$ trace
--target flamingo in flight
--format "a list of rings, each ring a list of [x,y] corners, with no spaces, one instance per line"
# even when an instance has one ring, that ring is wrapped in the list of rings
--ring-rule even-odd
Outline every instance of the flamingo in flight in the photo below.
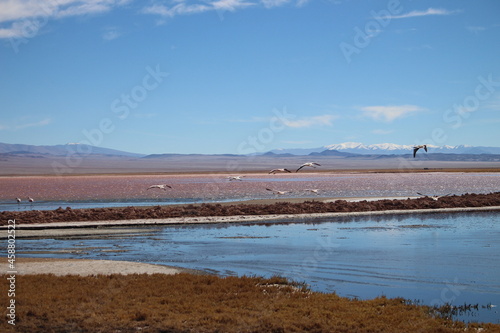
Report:
[[[436,201],[440,199],[438,198],[445,197],[451,195],[451,193],[444,195],[435,195],[431,196],[427,195],[417,192],[418,195],[422,195],[421,196],[430,198]]]
[[[305,167],[311,167],[316,168],[316,166],[322,166],[318,163],[314,162],[308,162],[303,164],[295,171],[297,172],[301,169]]]
[[[168,187],[169,188],[173,188],[169,185],[165,184],[161,184],[159,185],[152,185],[147,188],[147,190],[151,189],[156,188],[162,189],[166,191]]]
[[[270,191],[277,195],[286,195],[284,194],[288,193],[292,191],[283,191],[275,190],[268,188],[265,189],[268,191]]]
[[[417,145],[419,146],[414,146],[413,149],[413,157],[415,158],[417,151],[422,148],[427,152],[428,151],[427,149],[427,145]]]
[[[239,180],[237,181],[242,181],[242,177],[245,177],[243,176],[231,176],[227,177],[229,180],[230,181]]]
[[[278,172],[286,172],[291,173],[291,171],[285,168],[281,168],[277,169],[274,169],[269,172],[269,174],[276,174]]]

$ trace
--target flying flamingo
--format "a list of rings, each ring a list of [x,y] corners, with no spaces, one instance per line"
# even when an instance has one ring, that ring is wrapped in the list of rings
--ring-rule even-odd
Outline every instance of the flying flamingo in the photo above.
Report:
[[[285,168],[280,168],[278,169],[274,169],[269,172],[269,174],[274,174],[278,172],[286,172],[291,173],[291,171]]]
[[[166,191],[168,187],[169,188],[173,188],[169,185],[165,184],[160,184],[162,185],[153,185],[149,186],[147,190],[151,189],[156,188],[162,189]]]
[[[417,151],[422,148],[427,152],[427,145],[417,145],[419,146],[414,146],[413,149],[413,156],[415,159],[416,153]]]
[[[445,197],[451,195],[451,193],[444,195],[435,195],[431,196],[427,195],[417,192],[417,194],[421,195],[421,196],[430,198],[436,201],[440,199],[438,198]]]
[[[227,177],[229,180],[230,181],[239,180],[237,181],[242,181],[242,177],[245,177],[243,176],[231,176]]]
[[[265,189],[268,191],[270,191],[277,195],[286,195],[284,194],[288,193],[292,191],[283,191],[275,190],[268,188]]]
[[[295,171],[297,172],[301,169],[305,167],[311,167],[316,168],[316,166],[322,166],[318,163],[314,162],[308,162],[303,164]]]

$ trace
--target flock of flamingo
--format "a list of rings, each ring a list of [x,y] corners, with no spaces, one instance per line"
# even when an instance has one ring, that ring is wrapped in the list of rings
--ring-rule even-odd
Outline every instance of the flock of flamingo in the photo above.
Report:
[[[316,162],[306,162],[298,167],[295,172],[299,171],[305,167],[310,167],[315,168],[322,165]],[[293,172],[286,168],[277,168],[269,171],[269,174],[275,174],[279,172],[290,173]],[[156,188],[160,189],[167,190],[167,188],[172,188],[172,186],[165,184],[161,184],[157,185],[151,185],[147,190]],[[279,190],[268,188],[265,190],[272,192],[276,195],[284,195],[293,191],[287,191]],[[416,154],[419,149],[424,149],[427,153],[427,145],[418,145],[413,147],[413,156],[415,159]],[[226,178],[230,181],[242,181],[244,176],[241,175],[237,176],[230,176]],[[319,195],[319,189],[305,189],[304,191],[310,192]],[[441,196],[430,196],[419,193],[418,194],[425,197],[429,197],[437,201]]]
[[[306,162],[301,165],[297,168],[295,172],[299,171],[305,167],[310,167],[315,168],[322,165],[316,162]],[[172,186],[167,184],[158,184],[156,185],[152,185],[147,188],[147,190],[152,189],[161,189],[166,191],[168,189],[172,189]],[[287,173],[291,173],[293,172],[286,168],[277,168],[269,171],[269,174],[275,174],[281,172]],[[265,190],[272,192],[276,195],[284,195],[293,191],[286,191],[267,188]],[[427,153],[427,145],[418,145],[413,147],[413,156],[415,159],[416,154],[419,149],[424,149]],[[230,181],[241,181],[244,176],[238,175],[240,176],[230,176],[226,178]],[[441,197],[447,196],[451,194],[449,194],[442,196],[431,196],[422,194],[417,192],[419,195],[432,198],[433,200],[437,200]],[[305,189],[304,191],[310,192],[319,195],[319,189]],[[30,204],[33,205],[34,199],[30,197],[26,198]],[[17,196],[16,201],[20,206],[22,199]]]
[[[165,184],[159,184],[157,185],[152,185],[147,188],[147,190],[152,189],[156,189],[156,188],[164,190],[171,189],[172,186]],[[316,166],[322,166],[316,162],[306,162],[299,167],[295,172],[297,172],[305,167],[309,167],[316,168]],[[276,189],[265,188],[267,191],[271,191],[276,195],[284,195],[293,191],[274,190]],[[291,173],[291,171],[285,168],[280,168],[278,169],[272,169],[268,174],[275,174],[279,172],[284,172]],[[241,175],[236,176],[232,176],[226,177],[230,181],[242,181],[245,176]],[[319,189],[306,189],[304,190],[319,195]]]

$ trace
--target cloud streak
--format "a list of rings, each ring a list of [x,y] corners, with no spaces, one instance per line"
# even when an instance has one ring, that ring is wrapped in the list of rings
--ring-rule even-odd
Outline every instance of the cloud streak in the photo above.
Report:
[[[40,127],[46,126],[52,123],[52,121],[49,117],[44,119],[36,122],[29,122],[19,123],[12,125],[4,125],[0,124],[0,130],[8,130],[15,131],[25,129],[27,128]]]
[[[32,123],[28,123],[20,124],[14,127],[15,130],[18,130],[27,128],[38,127],[42,127],[48,125],[52,122],[51,119],[47,118],[40,121]]]
[[[45,25],[49,20],[105,13],[131,2],[131,0],[15,0],[2,0],[0,4],[0,39],[13,38],[29,38],[38,33],[39,29]],[[305,5],[309,0],[212,0],[197,2],[190,0],[173,0],[170,5],[158,3],[144,7],[139,11],[143,14],[159,15],[163,18],[170,18],[180,15],[191,15],[214,11],[220,14],[226,11],[232,12],[255,6],[270,8],[278,7],[293,3],[298,7]],[[111,40],[120,36],[115,32],[106,32],[102,37],[106,40]]]
[[[257,1],[253,0],[210,0],[200,3],[193,2],[189,0],[176,0],[174,5],[155,4],[150,6],[145,7],[140,11],[144,14],[151,14],[171,18],[180,15],[186,15],[202,13],[211,11],[215,11],[219,13],[226,11],[234,12],[234,11],[256,6],[262,6],[269,9],[284,6],[289,4],[293,4],[297,7],[301,7],[308,3],[311,0],[261,0]]]
[[[443,16],[452,15],[456,14],[460,12],[459,10],[452,10],[452,11],[444,9],[434,8],[428,8],[427,10],[419,11],[420,10],[415,10],[404,14],[398,15],[384,16],[383,19],[399,19],[410,18],[426,16]]]
[[[291,128],[306,128],[316,126],[332,126],[334,120],[338,118],[337,116],[326,114],[327,115],[322,115],[309,117],[305,117],[300,119],[294,120],[283,120],[284,125]]]
[[[108,27],[110,28],[106,28],[102,35],[102,38],[107,41],[110,41],[118,38],[122,35],[116,27]]]
[[[97,14],[106,12],[130,2],[132,0],[59,0],[55,1],[37,0],[8,0],[0,2],[0,38],[10,38],[23,37],[39,30],[39,28],[46,24],[48,20],[57,19],[74,16],[79,16]]]
[[[391,122],[397,119],[405,117],[413,113],[423,111],[426,109],[413,105],[400,105],[398,106],[368,106],[360,108],[363,112],[363,116],[371,118],[377,121]]]
[[[141,12],[144,14],[150,14],[159,15],[165,17],[173,17],[179,15],[187,15],[201,13],[211,11],[232,11],[256,5],[255,3],[244,1],[246,0],[216,0],[218,1],[207,2],[203,4],[196,3],[192,4],[188,3],[188,1],[181,1],[175,5],[170,7],[163,5],[156,4],[148,7],[143,8]]]

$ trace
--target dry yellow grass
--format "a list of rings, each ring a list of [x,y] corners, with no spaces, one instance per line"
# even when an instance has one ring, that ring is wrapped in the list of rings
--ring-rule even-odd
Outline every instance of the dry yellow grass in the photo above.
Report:
[[[467,327],[464,323],[433,317],[428,307],[405,304],[404,300],[380,298],[366,301],[353,300],[330,294],[311,292],[304,287],[288,284],[283,278],[229,277],[223,278],[212,276],[185,274],[169,275],[155,274],[151,275],[72,276],[36,275],[18,276],[16,282],[17,325],[13,327],[3,320],[0,326],[1,332],[312,332],[500,332],[500,325],[486,324]],[[1,304],[7,304],[6,293],[2,293]]]

